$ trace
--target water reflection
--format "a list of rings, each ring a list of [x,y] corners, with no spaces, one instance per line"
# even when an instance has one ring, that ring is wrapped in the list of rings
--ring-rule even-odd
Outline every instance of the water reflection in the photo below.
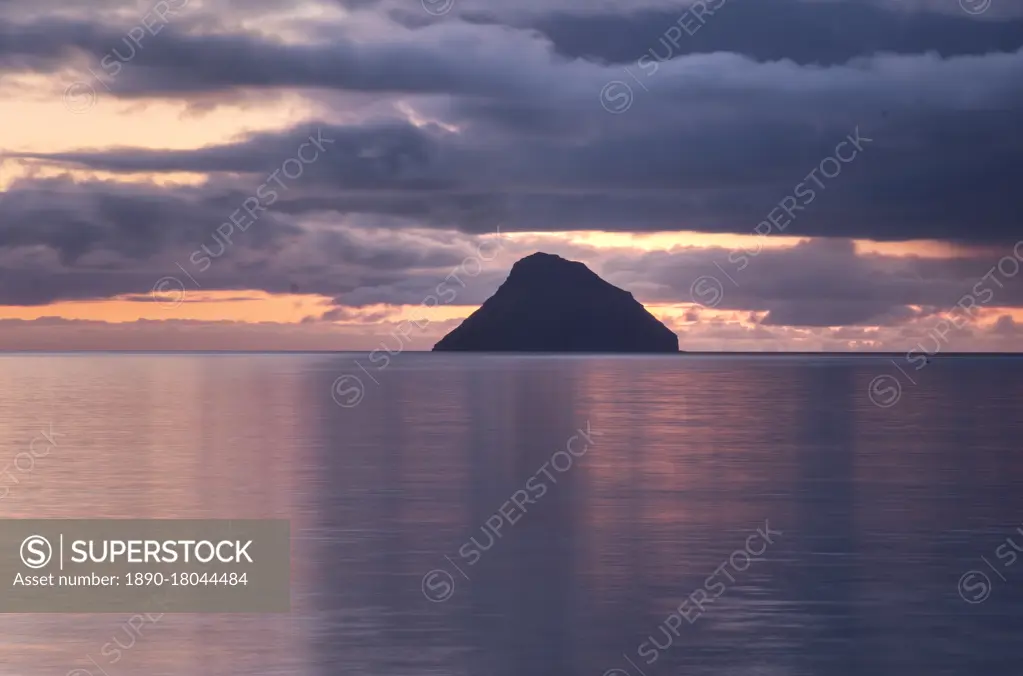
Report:
[[[4,517],[285,517],[293,521],[293,614],[280,617],[168,615],[115,664],[101,664],[108,674],[333,674],[342,673],[599,675],[615,668],[634,676],[725,673],[818,674],[974,673],[1018,664],[1023,566],[1003,572],[986,604],[966,605],[955,591],[958,579],[1023,523],[1018,453],[1023,361],[947,359],[891,410],[871,406],[865,391],[880,362],[862,358],[571,358],[413,354],[394,360],[356,408],[342,409],[330,397],[334,378],[350,370],[351,357],[306,355],[0,356],[0,447],[13,456],[48,418],[66,438],[0,501]],[[34,676],[85,668],[128,618],[108,616],[2,616],[0,620],[0,662],[12,673]],[[649,664],[638,651],[670,615],[765,523],[784,533],[728,587]],[[546,465],[546,492],[490,536],[486,523]],[[563,472],[550,468],[551,456],[588,423],[596,444]],[[423,594],[423,576],[434,569],[449,574],[454,593],[438,604]],[[478,561],[458,552],[475,536]]]

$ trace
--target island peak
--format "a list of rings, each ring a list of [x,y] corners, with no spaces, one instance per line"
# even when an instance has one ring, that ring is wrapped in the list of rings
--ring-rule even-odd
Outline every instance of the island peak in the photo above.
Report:
[[[557,352],[651,353],[679,351],[677,335],[650,314],[630,293],[607,282],[582,263],[544,252],[537,252],[516,261],[503,285],[478,310],[436,344],[434,351]]]

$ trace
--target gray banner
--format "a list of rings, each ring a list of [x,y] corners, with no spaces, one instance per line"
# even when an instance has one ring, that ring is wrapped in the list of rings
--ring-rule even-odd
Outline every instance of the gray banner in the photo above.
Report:
[[[213,612],[290,612],[290,523],[282,520],[14,520],[0,520],[0,613]]]

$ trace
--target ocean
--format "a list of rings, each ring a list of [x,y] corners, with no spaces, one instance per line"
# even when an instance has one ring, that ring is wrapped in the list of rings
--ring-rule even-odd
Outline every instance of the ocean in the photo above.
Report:
[[[1023,662],[1023,491],[1023,357],[942,356],[923,366],[876,355],[534,356],[406,353],[380,364],[361,354],[0,354],[0,516],[7,518],[280,518],[292,523],[290,614],[0,614],[0,676],[466,675],[645,676],[732,674],[795,676],[1015,673]]]

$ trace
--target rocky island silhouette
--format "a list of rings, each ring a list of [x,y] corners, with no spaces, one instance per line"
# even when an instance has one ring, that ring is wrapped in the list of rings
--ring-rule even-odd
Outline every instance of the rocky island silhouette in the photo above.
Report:
[[[516,262],[506,280],[484,304],[435,345],[434,351],[632,353],[675,353],[679,351],[677,335],[652,315],[628,292],[605,281],[581,262],[570,261],[556,255],[538,252]]]

